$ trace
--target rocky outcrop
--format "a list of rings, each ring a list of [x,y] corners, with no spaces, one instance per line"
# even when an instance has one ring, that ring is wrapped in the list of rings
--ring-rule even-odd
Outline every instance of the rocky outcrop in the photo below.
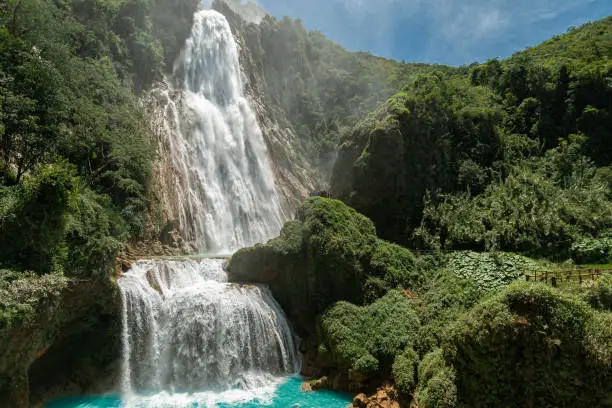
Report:
[[[9,284],[2,294],[8,299],[3,299],[3,324],[0,330],[0,407],[25,408],[74,380],[84,368],[91,371],[96,367],[110,366],[117,355],[113,339],[119,332],[110,329],[117,323],[118,297],[113,283],[90,280],[72,280],[52,275],[38,277],[20,278]],[[83,391],[93,385],[97,375],[91,375],[89,385],[82,378],[77,390]],[[7,314],[12,314],[12,318],[6,319]]]
[[[260,245],[238,251],[231,259],[228,266],[229,280],[237,282],[264,283],[269,285],[275,297],[287,314],[299,334],[314,333],[316,317],[337,300],[346,300],[359,303],[363,300],[362,287],[365,280],[364,265],[376,241],[375,228],[371,221],[356,212],[339,201],[320,198],[311,198],[297,211],[297,220],[286,224],[279,237],[264,245]]]
[[[369,396],[364,393],[358,394],[353,400],[352,407],[359,408],[400,408],[405,405],[400,404],[399,394],[392,384],[384,384],[383,386],[379,387],[375,393]]]
[[[316,318],[336,301],[342,300],[359,305],[372,299],[371,293],[380,296],[396,286],[414,287],[421,277],[414,265],[414,257],[408,250],[378,239],[374,225],[369,219],[337,200],[313,197],[308,199],[297,211],[296,220],[286,223],[280,235],[266,244],[240,250],[231,259],[228,266],[229,280],[237,282],[263,283],[269,285],[274,295],[287,314],[299,335],[314,334]]]

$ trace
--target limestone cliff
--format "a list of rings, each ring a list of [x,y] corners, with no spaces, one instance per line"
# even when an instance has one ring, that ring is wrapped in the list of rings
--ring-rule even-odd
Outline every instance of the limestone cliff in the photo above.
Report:
[[[19,278],[1,288],[2,313],[0,327],[0,407],[26,408],[54,394],[78,393],[90,390],[106,376],[100,372],[112,369],[112,364],[118,354],[118,297],[113,283],[90,280],[68,279],[54,274],[40,277]]]

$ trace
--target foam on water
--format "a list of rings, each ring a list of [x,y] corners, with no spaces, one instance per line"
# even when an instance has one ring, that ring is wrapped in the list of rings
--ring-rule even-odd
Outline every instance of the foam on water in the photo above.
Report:
[[[148,396],[137,396],[128,401],[123,401],[117,396],[79,397],[64,399],[47,404],[46,408],[254,408],[259,407],[282,408],[345,408],[350,404],[351,398],[346,394],[326,391],[308,392],[300,392],[301,380],[298,376],[292,378],[277,378],[266,386],[251,390],[232,390],[218,393],[210,392],[205,392],[190,394],[177,394],[161,393]]]

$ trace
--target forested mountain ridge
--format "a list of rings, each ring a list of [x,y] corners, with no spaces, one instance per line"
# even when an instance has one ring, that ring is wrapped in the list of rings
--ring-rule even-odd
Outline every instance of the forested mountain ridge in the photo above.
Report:
[[[612,105],[610,38],[611,18],[584,26],[502,61],[496,60],[470,66],[468,74],[448,75],[437,73],[422,76],[363,120],[343,137],[332,180],[333,193],[373,219],[384,237],[415,246],[451,249],[502,249],[565,259],[586,242],[606,247],[611,224],[609,166],[611,161]]]

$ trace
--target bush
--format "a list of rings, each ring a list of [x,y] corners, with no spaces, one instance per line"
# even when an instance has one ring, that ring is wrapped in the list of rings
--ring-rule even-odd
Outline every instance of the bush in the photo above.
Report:
[[[118,250],[123,247],[123,243],[129,237],[129,229],[126,223],[113,207],[111,201],[108,196],[98,194],[84,187],[78,196],[75,210],[68,218],[65,241],[68,248],[68,258],[65,270],[66,275],[99,278],[106,278],[112,273]]]
[[[490,253],[465,252],[455,252],[445,257],[446,261],[443,266],[439,268],[429,284],[429,288],[424,297],[426,302],[424,310],[424,315],[427,325],[431,324],[431,328],[438,340],[445,323],[449,322],[484,298],[497,292],[523,276],[525,272],[539,268],[538,264],[534,261],[518,255],[500,252]]]
[[[18,324],[28,325],[32,320],[41,305],[52,307],[54,306],[43,302],[56,299],[67,286],[68,280],[63,276],[56,274],[50,274],[39,277],[32,273],[28,273],[5,270],[0,270],[0,337],[2,337],[2,331],[10,329]]]
[[[416,377],[416,373],[419,360],[418,354],[411,348],[407,348],[402,353],[397,355],[393,364],[392,369],[393,378],[394,378],[396,386],[400,393],[407,397],[411,395],[415,388],[417,379]]]
[[[61,164],[42,167],[34,174],[25,178],[22,183],[11,187],[0,187],[0,246],[2,253],[0,264],[13,266],[23,270],[33,270],[39,273],[48,273],[61,267],[66,255],[63,245],[65,229],[69,214],[74,211],[78,180],[73,175],[69,166]]]
[[[353,369],[360,371],[360,367],[366,367],[370,370],[376,366],[380,370],[386,370],[393,362],[398,354],[407,348],[412,348],[415,343],[419,327],[419,320],[412,304],[401,292],[395,290],[368,306],[359,307],[346,302],[339,302],[322,315],[320,321],[319,335],[326,348],[330,350],[337,366],[344,370]],[[372,374],[371,370],[363,374]]]
[[[442,349],[438,348],[425,355],[420,363],[418,367],[418,374],[419,382],[423,384],[427,384],[431,378],[433,378],[437,373],[445,368],[446,364],[444,358]]]
[[[513,407],[601,406],[609,390],[610,367],[601,362],[593,362],[589,355],[603,355],[597,347],[585,348],[585,338],[589,338],[605,349],[597,336],[587,336],[587,327],[593,316],[593,312],[587,304],[571,295],[541,284],[532,284],[523,282],[511,285],[497,296],[481,303],[453,324],[443,346],[446,360],[452,363],[456,371],[456,381],[458,397],[462,404],[472,407],[502,406]],[[587,382],[576,383],[576,378],[589,378]]]
[[[590,359],[594,360],[596,365],[603,366],[612,376],[612,313],[608,312],[596,312],[586,325],[586,334],[584,338],[584,346]],[[609,397],[612,397],[612,386],[607,391]]]
[[[453,371],[445,367],[445,368],[435,373],[432,378],[427,381],[419,394],[419,406],[425,408],[453,408],[457,406],[457,388],[455,385],[455,376]]]
[[[418,272],[415,263],[416,263],[414,255],[404,247],[381,240],[377,240],[370,259],[369,274],[381,277],[389,289],[394,288],[414,288],[421,283],[422,277]]]
[[[588,303],[594,308],[603,310],[612,311],[612,274],[605,274],[592,285],[588,287],[586,290],[585,296]]]
[[[582,264],[603,264],[612,262],[612,237],[603,237],[601,238],[583,238],[575,242],[574,243],[571,248],[571,256],[575,263]]]

